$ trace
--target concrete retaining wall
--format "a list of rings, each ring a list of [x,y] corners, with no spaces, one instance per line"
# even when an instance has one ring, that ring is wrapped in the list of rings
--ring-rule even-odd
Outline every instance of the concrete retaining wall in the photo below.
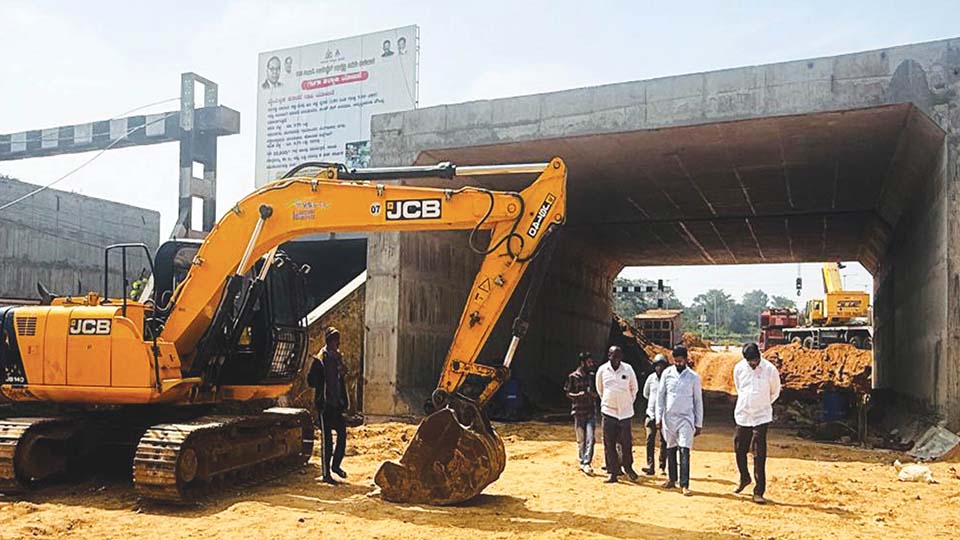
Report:
[[[36,298],[36,280],[42,281],[50,290],[64,294],[76,294],[79,280],[85,291],[102,289],[103,249],[107,245],[124,242],[143,242],[155,253],[159,239],[159,212],[63,191],[48,189],[0,212],[0,297],[15,298]],[[0,203],[11,201],[39,187],[15,180],[0,177]],[[149,268],[146,258],[136,254],[128,260],[128,273],[132,281],[141,268]],[[116,265],[111,271],[112,293],[116,294],[120,291],[119,252],[115,257]]]

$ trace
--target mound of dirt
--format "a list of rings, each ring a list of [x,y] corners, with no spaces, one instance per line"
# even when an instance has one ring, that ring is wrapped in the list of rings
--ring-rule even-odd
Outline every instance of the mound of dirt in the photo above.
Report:
[[[871,382],[873,361],[873,353],[869,350],[861,350],[847,344],[833,344],[822,350],[803,349],[799,344],[789,344],[772,347],[764,352],[764,357],[774,363],[780,371],[784,387],[790,389],[820,391],[844,388],[860,393],[868,393],[872,386]]]
[[[720,392],[732,395],[736,394],[733,378],[733,368],[742,358],[739,352],[719,352],[701,348],[688,350],[688,357],[695,371],[700,375],[703,389],[707,391]]]
[[[859,393],[868,393],[871,387],[872,351],[858,349],[848,344],[833,344],[822,350],[803,349],[798,343],[772,347],[764,352],[764,357],[776,365],[780,373],[782,384],[785,389],[814,393],[836,389],[849,389]],[[736,394],[733,378],[733,368],[742,357],[739,352],[718,352],[701,349],[691,349],[690,358],[702,381],[704,389],[733,395]]]
[[[692,332],[683,332],[681,339],[683,345],[689,349],[695,348],[708,349],[710,348],[710,343],[702,338],[700,335]]]

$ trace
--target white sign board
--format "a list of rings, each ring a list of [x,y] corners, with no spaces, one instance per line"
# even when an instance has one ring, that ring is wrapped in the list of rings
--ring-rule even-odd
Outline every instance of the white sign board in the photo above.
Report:
[[[369,166],[370,150],[370,120],[372,115],[415,108],[417,101],[418,45],[418,27],[414,25],[350,38],[261,53],[259,59],[256,165],[256,185],[260,186],[275,179],[297,164],[309,161],[338,162],[352,168]]]

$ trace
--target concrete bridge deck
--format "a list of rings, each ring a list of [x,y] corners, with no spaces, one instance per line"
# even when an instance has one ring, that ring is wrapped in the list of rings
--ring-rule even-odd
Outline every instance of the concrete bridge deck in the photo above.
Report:
[[[874,274],[877,382],[938,410],[955,427],[960,427],[960,226],[958,219],[958,154],[960,150],[960,38],[851,54],[503,99],[440,106],[373,117],[373,165],[382,166],[449,161],[464,164],[546,160],[560,154],[569,165],[570,218],[563,244],[553,263],[530,337],[519,351],[516,372],[530,394],[547,396],[560,384],[578,349],[601,350],[607,337],[611,282],[624,265],[709,264],[858,260]],[[365,358],[365,408],[369,414],[413,414],[434,383],[477,264],[459,234],[374,235],[369,242]],[[503,189],[517,187],[527,180],[492,178],[485,185]],[[505,327],[491,337],[491,351],[504,347]]]

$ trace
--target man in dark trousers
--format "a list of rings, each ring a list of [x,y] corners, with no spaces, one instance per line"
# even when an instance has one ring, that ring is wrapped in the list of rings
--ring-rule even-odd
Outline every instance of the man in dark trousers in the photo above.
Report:
[[[315,405],[318,412],[319,426],[323,434],[322,457],[323,481],[333,485],[339,483],[332,477],[331,472],[345,479],[348,474],[340,467],[345,454],[346,424],[344,413],[348,404],[344,374],[343,360],[339,349],[340,341],[339,331],[333,327],[325,329],[325,346],[315,358],[308,374],[308,384],[315,389]],[[336,447],[334,448],[333,435],[336,431]]]
[[[631,481],[635,481],[639,478],[633,467],[631,421],[634,414],[634,403],[639,389],[635,373],[630,365],[622,362],[623,353],[619,346],[611,346],[608,351],[608,362],[601,365],[596,374],[596,388],[601,400],[602,428],[606,468],[609,475],[605,483],[616,483],[622,469]],[[618,442],[621,447],[622,455],[618,455],[617,448]]]
[[[748,466],[748,453],[752,451],[754,458],[754,475],[756,481],[753,492],[753,502],[760,504],[767,502],[764,497],[766,484],[765,467],[767,448],[767,429],[773,418],[772,406],[781,393],[781,382],[777,368],[769,361],[761,358],[758,345],[752,342],[744,345],[742,352],[743,358],[734,368],[733,375],[737,393],[737,402],[734,414],[736,429],[734,444],[740,480],[734,493],[740,493],[752,482]]]
[[[688,355],[686,347],[678,345],[672,350],[673,365],[664,370],[658,384],[657,404],[655,410],[657,426],[661,431],[667,445],[668,479],[662,486],[668,489],[675,488],[678,480],[684,496],[691,496],[692,492],[689,488],[690,459],[694,438],[701,434],[703,423],[702,383],[699,376],[688,364]]]
[[[655,457],[657,438],[660,442],[659,468],[662,473],[666,474],[666,464],[667,458],[666,445],[663,435],[656,425],[656,406],[659,381],[662,373],[668,365],[665,355],[656,354],[653,364],[654,371],[647,378],[643,388],[643,395],[647,402],[645,425],[646,429],[646,455],[647,467],[642,470],[646,475],[655,475]]]
[[[592,464],[594,449],[596,421],[596,404],[597,396],[593,381],[590,377],[590,372],[593,368],[593,358],[589,352],[580,352],[578,368],[568,375],[564,388],[566,395],[571,401],[571,415],[573,416],[578,448],[579,467],[582,472],[588,475],[593,475]]]

